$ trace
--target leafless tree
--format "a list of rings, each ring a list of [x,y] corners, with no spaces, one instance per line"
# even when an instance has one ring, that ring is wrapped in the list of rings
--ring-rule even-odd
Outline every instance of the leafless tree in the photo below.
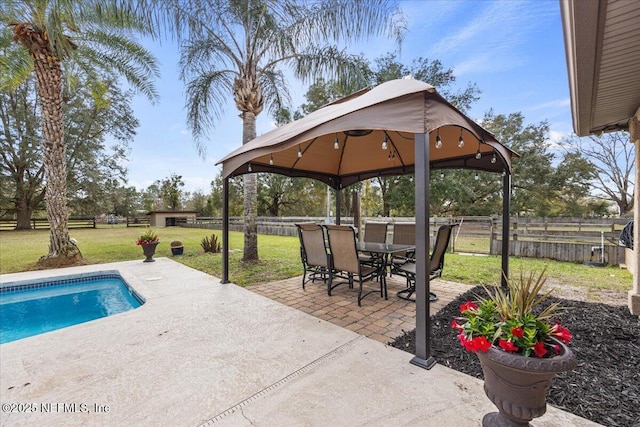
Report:
[[[633,187],[633,175],[635,155],[635,149],[634,144],[630,142],[628,132],[616,132],[582,138],[572,137],[567,142],[569,151],[577,153],[584,157],[593,167],[592,172],[594,195],[613,202],[619,207],[620,216],[624,216],[630,213],[634,208]]]

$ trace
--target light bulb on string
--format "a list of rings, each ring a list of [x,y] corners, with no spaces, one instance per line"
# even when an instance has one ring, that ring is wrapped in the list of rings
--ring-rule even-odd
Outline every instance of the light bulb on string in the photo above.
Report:
[[[480,151],[480,150],[479,146],[478,149],[475,155],[475,158],[479,160],[480,158],[481,160],[482,155]]]
[[[338,137],[336,135],[334,142],[334,149],[338,150],[340,148],[339,143]]]
[[[494,154],[496,153],[494,153],[491,159],[491,163],[494,164],[496,163],[497,159],[496,155]]]
[[[387,150],[388,146],[388,139],[386,135],[385,135],[381,145],[382,150]]]
[[[269,164],[272,165],[274,164],[273,156],[271,155],[270,154]]]
[[[462,132],[462,128],[461,127],[460,138],[459,136],[458,147],[460,148],[464,147],[464,141]]]
[[[298,158],[301,158],[303,154],[299,145],[298,148],[297,154]]]
[[[444,172],[445,171],[440,171],[440,178],[443,179],[445,175]]]
[[[474,178],[475,180],[479,180],[479,176],[478,172],[476,172]]]
[[[248,165],[248,172],[252,172],[252,167],[250,163]]]
[[[439,134],[439,130],[438,133],[436,137],[435,147],[436,149],[440,149],[442,146],[442,140]]]

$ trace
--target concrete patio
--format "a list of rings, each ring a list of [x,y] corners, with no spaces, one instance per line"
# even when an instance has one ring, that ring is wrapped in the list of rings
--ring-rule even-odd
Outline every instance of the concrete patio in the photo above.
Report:
[[[152,263],[137,261],[4,275],[0,276],[2,282],[116,269],[147,301],[136,310],[9,343],[0,345],[0,400],[3,405],[0,424],[13,426],[30,425],[94,425],[141,426],[176,425],[289,426],[340,425],[479,426],[483,415],[495,409],[482,390],[482,381],[439,365],[428,371],[409,364],[410,354],[257,294],[259,286],[250,291],[232,284],[220,284],[218,279],[163,257]],[[535,421],[536,426],[588,426],[596,424],[549,406],[547,413]],[[391,321],[383,320],[376,330],[366,327],[378,339],[394,334]],[[371,295],[363,301],[365,311],[384,301]],[[361,319],[349,320],[348,308],[345,326],[361,324]],[[353,298],[350,293],[341,307],[350,307]],[[325,305],[326,314],[336,311]],[[330,317],[341,317],[342,309]]]

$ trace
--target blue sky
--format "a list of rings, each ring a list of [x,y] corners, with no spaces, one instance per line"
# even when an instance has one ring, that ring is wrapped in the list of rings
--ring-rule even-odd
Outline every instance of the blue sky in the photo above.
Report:
[[[555,141],[573,132],[563,36],[558,0],[520,1],[516,0],[488,1],[405,0],[400,4],[408,20],[408,31],[402,46],[401,61],[408,65],[417,56],[440,60],[444,66],[453,68],[459,88],[465,88],[469,82],[475,82],[482,91],[481,98],[472,108],[469,115],[478,120],[491,108],[499,115],[522,111],[527,124],[547,120],[551,128],[551,139]],[[140,122],[127,163],[129,184],[141,189],[174,173],[182,176],[186,191],[209,191],[209,184],[220,171],[215,162],[241,145],[242,125],[230,93],[225,115],[210,132],[205,145],[206,155],[203,159],[198,153],[186,125],[185,100],[182,81],[178,78],[179,49],[174,43],[162,42],[145,44],[160,61],[161,76],[156,83],[161,100],[153,106],[145,97],[135,96],[132,106]],[[362,53],[371,60],[395,49],[394,42],[380,39],[347,47],[351,53]],[[295,80],[289,80],[293,109],[303,103],[307,86]],[[257,119],[257,134],[263,134],[274,128],[271,117],[264,111]]]

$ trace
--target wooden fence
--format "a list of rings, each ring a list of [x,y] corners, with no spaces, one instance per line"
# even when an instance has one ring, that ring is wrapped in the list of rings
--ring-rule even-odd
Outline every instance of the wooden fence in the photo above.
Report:
[[[628,222],[629,218],[601,219],[559,218],[515,218],[510,221],[510,255],[523,257],[544,258],[581,263],[587,261],[600,262],[603,251],[605,263],[616,265],[625,262],[624,248],[618,245],[619,233]],[[460,224],[454,230],[451,242],[451,248],[454,252],[477,253],[500,255],[502,248],[502,219],[487,217],[442,217],[430,219],[432,239],[440,225],[454,223]],[[326,223],[326,217],[258,217],[258,233],[276,235],[297,236],[295,223],[306,222]],[[179,225],[186,227],[216,229],[222,229],[222,218],[197,218]],[[369,217],[361,219],[364,226],[368,222],[414,222],[414,218],[394,218]],[[242,217],[230,217],[230,231],[244,231],[244,221]],[[342,218],[342,223],[353,225],[353,217]],[[389,227],[388,241],[392,241],[392,227]]]
[[[149,226],[150,224],[150,217],[148,216],[144,216],[142,217],[127,217],[126,220],[126,226],[128,227]]]
[[[96,228],[96,222],[94,217],[74,217],[68,219],[67,225],[69,229],[90,228]],[[49,229],[50,227],[47,219],[31,219],[30,222],[32,229]],[[17,225],[17,220],[0,220],[0,231],[13,231]]]

